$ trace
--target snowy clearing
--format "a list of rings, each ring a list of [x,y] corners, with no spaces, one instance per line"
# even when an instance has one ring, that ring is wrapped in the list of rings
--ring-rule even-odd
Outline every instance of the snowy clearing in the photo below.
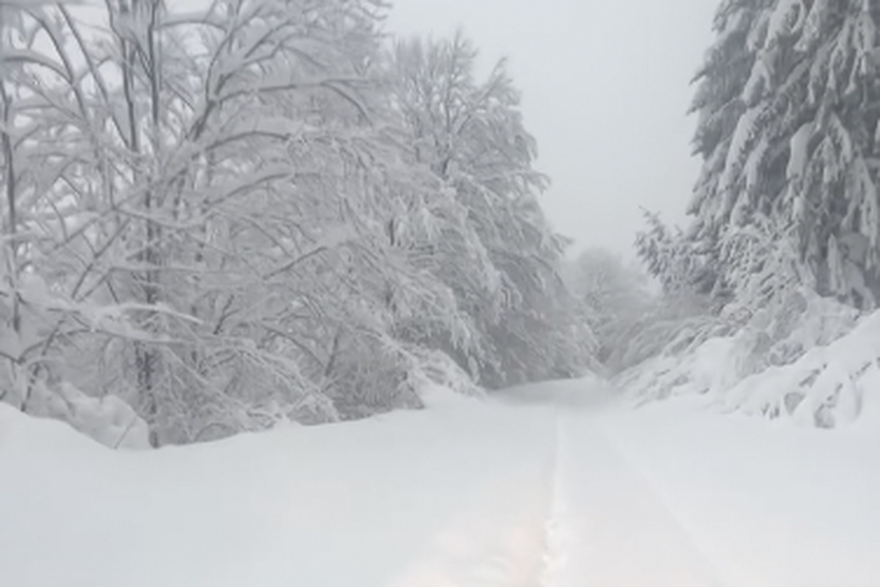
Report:
[[[880,582],[880,508],[875,507],[880,490],[880,432],[856,427],[829,432],[717,413],[693,398],[633,409],[611,398],[601,386],[587,380],[517,388],[486,402],[445,398],[436,391],[427,411],[398,413],[362,422],[310,428],[295,427],[208,444],[146,452],[112,452],[58,422],[32,419],[0,405],[0,584],[21,587],[149,587],[334,585],[407,587],[520,586],[585,587],[589,585],[773,587],[873,586]]]

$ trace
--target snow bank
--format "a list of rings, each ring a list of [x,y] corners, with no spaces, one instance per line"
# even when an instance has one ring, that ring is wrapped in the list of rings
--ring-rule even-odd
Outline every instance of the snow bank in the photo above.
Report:
[[[515,585],[514,579],[541,561],[540,544],[517,538],[541,535],[554,434],[552,409],[501,410],[482,401],[460,400],[454,407],[391,413],[358,422],[312,427],[291,425],[259,434],[244,434],[217,442],[139,452],[107,450],[59,421],[31,418],[8,406],[0,404],[0,585],[14,587],[219,587],[312,585],[414,587],[475,584],[488,572],[499,579],[495,585]]]
[[[110,448],[141,450],[152,448],[149,441],[149,428],[145,421],[137,415],[133,408],[120,398],[113,395],[107,395],[99,398],[88,396],[75,386],[67,382],[62,382],[51,387],[39,382],[32,387],[27,406],[27,415],[58,420],[68,424],[82,434]],[[21,403],[20,399],[13,397],[17,404]],[[9,404],[0,403],[5,409]]]
[[[724,405],[729,409],[737,409],[749,414],[759,414],[771,417],[789,416],[798,423],[825,428],[852,423],[861,416],[865,416],[867,422],[874,426],[880,425],[880,312],[876,312],[863,320],[853,332],[826,346],[813,348],[791,365],[772,367],[761,373],[743,379],[724,396]]]
[[[782,303],[757,313],[749,319],[746,326],[731,336],[714,337],[689,347],[678,344],[669,348],[661,355],[623,373],[614,382],[633,395],[639,403],[685,395],[707,395],[728,410],[741,410],[745,413],[770,417],[791,416],[800,424],[827,427],[853,422],[863,411],[866,389],[873,385],[874,361],[880,359],[880,319],[874,315],[857,322],[855,311],[830,300],[805,292],[797,292]]]

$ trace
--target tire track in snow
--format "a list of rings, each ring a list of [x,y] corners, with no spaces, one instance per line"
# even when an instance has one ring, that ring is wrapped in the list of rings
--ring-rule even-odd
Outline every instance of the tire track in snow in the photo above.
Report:
[[[723,587],[724,583],[674,515],[634,465],[605,434],[599,418],[584,412],[569,412],[561,416],[561,475],[564,479],[562,499],[569,505],[565,517],[568,563],[547,587],[574,587],[614,585],[640,587]]]
[[[565,444],[564,423],[557,407],[555,413],[555,436],[549,495],[549,505],[546,519],[544,523],[544,549],[543,566],[537,583],[538,587],[557,587],[568,565],[573,536],[568,520],[570,515],[567,491],[568,486],[565,473],[566,465],[563,453]]]

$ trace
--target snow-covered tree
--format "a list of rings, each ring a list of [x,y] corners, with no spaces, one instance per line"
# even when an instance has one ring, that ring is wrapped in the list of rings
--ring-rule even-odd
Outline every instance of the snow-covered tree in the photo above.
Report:
[[[459,341],[472,337],[448,287],[401,256],[386,236],[389,218],[410,222],[414,232],[430,231],[411,210],[438,193],[436,177],[410,167],[372,62],[380,47],[377,3],[261,0],[218,2],[200,13],[178,13],[156,0],[107,3],[105,28],[94,28],[63,6],[17,8],[15,25],[4,27],[4,86],[7,110],[4,192],[16,195],[3,220],[20,235],[3,243],[5,259],[1,317],[14,327],[3,336],[4,366],[14,367],[0,394],[30,411],[40,410],[27,398],[37,382],[57,392],[69,381],[93,395],[116,394],[131,402],[153,429],[154,442],[190,441],[291,417],[310,421],[336,418],[340,407],[360,402],[413,404],[413,391],[405,379],[421,367],[420,355],[395,336],[394,328],[416,315],[422,328],[441,328]]]
[[[590,248],[582,252],[570,265],[566,273],[569,288],[582,304],[582,318],[595,334],[600,345],[598,358],[605,363],[618,345],[627,344],[623,338],[645,315],[652,300],[647,288],[647,276],[636,268],[626,265],[620,256],[601,248]]]
[[[704,295],[719,291],[723,286],[719,281],[717,252],[705,243],[693,243],[680,228],[667,226],[656,213],[643,211],[647,228],[637,232],[634,245],[637,256],[648,273],[658,281],[666,295],[700,294]]]
[[[485,79],[476,78],[477,52],[472,43],[459,32],[451,40],[413,40],[396,42],[391,58],[395,104],[414,143],[414,161],[428,167],[441,181],[450,207],[443,214],[447,233],[433,251],[429,269],[453,290],[459,306],[471,319],[480,338],[468,356],[456,351],[462,365],[471,364],[489,386],[574,372],[589,358],[590,351],[585,332],[573,333],[567,315],[567,293],[559,278],[564,242],[551,231],[535,196],[548,181],[532,167],[536,148],[535,140],[525,129],[519,107],[519,94],[508,75],[504,60],[496,64]]]
[[[0,398],[24,410],[43,406],[59,358],[52,354],[56,344],[65,344],[76,331],[98,328],[90,308],[60,294],[53,282],[54,252],[68,247],[70,234],[82,230],[83,220],[94,208],[77,209],[79,196],[88,197],[88,190],[82,193],[78,175],[93,161],[94,149],[73,120],[85,107],[82,94],[71,90],[79,73],[68,58],[63,39],[46,19],[45,2],[19,2],[0,5],[0,97],[3,111],[2,138],[2,185],[4,196],[0,252]],[[41,43],[50,47],[49,52],[38,50]],[[75,254],[84,253],[71,247],[65,251]]]
[[[535,146],[522,127],[517,94],[501,65],[484,84],[473,80],[474,51],[464,42],[400,50],[392,72],[382,57],[381,2],[370,0],[220,0],[191,13],[160,0],[113,0],[100,7],[73,8],[57,3],[3,3],[2,76],[3,237],[0,276],[0,398],[32,413],[60,417],[110,444],[140,442],[148,426],[153,444],[202,440],[285,421],[321,422],[421,404],[417,392],[430,381],[475,394],[474,375],[489,383],[575,373],[590,355],[588,333],[570,320],[572,299],[557,275],[563,244],[548,228],[534,194],[546,180],[530,168]],[[429,94],[412,93],[408,82],[423,83]]]
[[[712,242],[725,270],[724,280],[740,290],[755,272],[779,281],[763,288],[781,291],[797,282],[865,309],[875,308],[878,289],[877,259],[880,224],[877,189],[878,75],[876,23],[880,13],[875,2],[847,0],[729,0],[723,3],[716,18],[717,41],[698,75],[700,82],[693,106],[701,117],[695,143],[705,165],[690,210],[697,218],[688,236],[698,241]],[[776,243],[770,248],[787,256],[769,258],[759,252],[762,243]]]

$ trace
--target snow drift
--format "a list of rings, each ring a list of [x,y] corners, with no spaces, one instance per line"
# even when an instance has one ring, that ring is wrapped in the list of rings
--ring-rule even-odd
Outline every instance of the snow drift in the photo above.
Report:
[[[665,353],[619,375],[614,382],[642,403],[682,395],[706,395],[726,410],[774,418],[789,417],[802,425],[829,428],[853,422],[874,406],[880,366],[880,311],[858,320],[854,310],[806,291],[800,291],[778,306],[771,306],[755,314],[742,329],[729,336],[700,337],[700,333],[685,331],[666,347]]]

